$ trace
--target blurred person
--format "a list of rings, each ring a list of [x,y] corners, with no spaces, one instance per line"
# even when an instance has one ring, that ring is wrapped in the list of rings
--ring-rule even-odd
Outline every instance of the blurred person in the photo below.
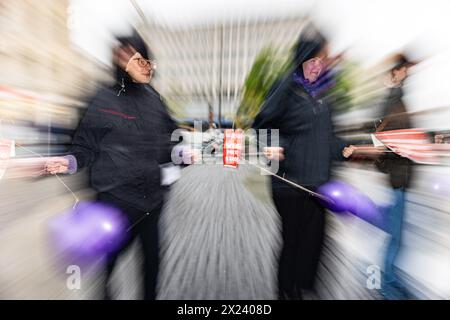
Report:
[[[113,51],[116,84],[111,87],[100,89],[90,103],[75,133],[69,155],[48,159],[46,163],[46,171],[51,174],[67,173],[72,174],[88,166],[91,186],[98,192],[98,201],[105,202],[121,209],[130,221],[129,240],[121,250],[108,258],[104,294],[104,299],[111,299],[113,295],[110,289],[109,280],[115,266],[117,259],[124,250],[137,236],[141,241],[144,259],[144,299],[156,299],[156,287],[159,264],[159,247],[158,222],[165,192],[165,188],[161,186],[160,164],[171,162],[171,153],[173,145],[170,141],[172,133],[177,127],[160,95],[150,84],[155,68],[155,63],[142,38],[135,31],[132,36],[118,38],[119,44]]]
[[[407,158],[392,152],[386,152],[377,158],[375,163],[378,169],[389,176],[389,180],[392,190],[394,201],[387,213],[385,224],[385,230],[390,236],[384,261],[384,272],[382,282],[382,288],[381,292],[386,299],[399,299],[408,298],[410,294],[395,271],[395,263],[401,244],[403,219],[405,207],[405,196],[408,189],[414,176],[413,166],[414,162]],[[412,127],[411,120],[406,107],[403,101],[403,85],[408,76],[409,68],[416,63],[411,62],[402,54],[394,55],[394,65],[389,71],[385,83],[387,90],[387,94],[383,105],[382,116],[376,129],[377,132],[404,129],[408,129]]]
[[[439,144],[450,143],[450,133],[443,133],[439,134],[436,134],[434,137],[434,139],[435,143]]]
[[[295,47],[293,62],[294,70],[290,70],[281,81],[272,88],[253,124],[253,129],[279,129],[280,147],[265,147],[264,152],[271,161],[280,161],[278,174],[288,180],[301,185],[313,191],[322,184],[329,180],[332,160],[343,160],[352,154],[353,146],[345,147],[349,144],[334,135],[329,103],[323,95],[333,84],[333,78],[328,66],[335,60],[328,57],[328,45],[326,39],[313,29],[302,32]],[[282,230],[283,246],[279,261],[278,281],[280,299],[302,299],[302,290],[312,290],[322,248],[325,223],[325,210],[311,194],[297,189],[272,176],[272,194],[274,203],[282,219]]]

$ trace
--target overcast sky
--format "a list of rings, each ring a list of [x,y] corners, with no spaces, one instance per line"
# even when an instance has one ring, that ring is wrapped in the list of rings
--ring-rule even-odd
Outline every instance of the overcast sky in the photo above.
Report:
[[[282,15],[288,13],[310,13],[317,23],[324,26],[326,30],[333,31],[333,38],[336,48],[340,49],[350,46],[349,53],[362,60],[370,61],[375,60],[387,52],[397,49],[407,42],[414,40],[418,43],[426,41],[428,48],[421,48],[434,51],[442,47],[449,48],[447,33],[450,29],[450,1],[445,0],[288,0],[180,0],[135,0],[150,19],[156,18],[164,23],[173,24],[195,22],[241,16]],[[108,61],[108,45],[113,33],[125,30],[131,21],[141,21],[130,0],[71,0],[71,9],[72,17],[71,22],[73,39],[76,44],[103,61]]]
[[[206,21],[221,18],[227,19],[241,17],[268,16],[298,13],[308,13],[318,25],[331,35],[333,48],[337,51],[347,48],[346,55],[366,65],[374,63],[387,54],[400,49],[407,43],[412,44],[417,58],[430,58],[427,68],[420,73],[421,77],[416,77],[415,85],[422,90],[416,90],[415,104],[420,108],[426,105],[450,105],[450,96],[448,76],[450,72],[450,0],[225,0],[136,0],[149,19],[156,19],[167,24],[175,24]],[[70,19],[72,38],[76,45],[105,63],[109,63],[111,42],[113,33],[127,30],[130,21],[141,21],[130,0],[71,0]]]

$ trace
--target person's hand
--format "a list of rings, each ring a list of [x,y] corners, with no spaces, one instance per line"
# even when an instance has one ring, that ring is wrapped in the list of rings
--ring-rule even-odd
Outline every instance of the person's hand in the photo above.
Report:
[[[440,144],[444,143],[444,137],[445,139],[444,135],[440,134],[434,136],[434,141],[436,144]]]
[[[346,158],[347,158],[351,157],[354,152],[356,149],[356,147],[352,145],[349,146],[344,148],[342,152],[342,155]]]
[[[188,147],[185,147],[182,152],[182,157],[184,165],[185,164],[192,164],[196,163],[200,160],[201,156],[201,154],[200,150]]]
[[[64,174],[68,172],[69,160],[63,157],[53,157],[46,160],[45,164],[44,169],[46,173],[53,174]]]
[[[284,160],[284,149],[281,147],[265,147],[263,150],[264,155],[270,160],[276,160],[280,161]]]

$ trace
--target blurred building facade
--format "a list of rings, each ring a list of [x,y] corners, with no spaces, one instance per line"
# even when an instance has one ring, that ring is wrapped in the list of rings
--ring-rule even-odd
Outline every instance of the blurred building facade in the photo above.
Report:
[[[186,117],[207,119],[208,115],[208,106],[213,109],[217,119],[218,105],[222,104],[222,117],[229,118],[233,116],[238,106],[242,86],[257,55],[263,48],[270,46],[282,53],[287,53],[297,39],[306,21],[298,16],[294,17],[252,19],[248,17],[241,20],[177,27],[168,26],[157,23],[147,23],[141,27],[142,32],[154,53],[158,63],[157,75],[154,81],[156,86],[166,98],[182,105],[180,114]]]
[[[79,52],[71,43],[68,25],[68,0],[53,1],[49,0],[35,1],[29,0],[19,1],[0,1],[0,36],[2,40],[0,44],[0,61],[2,68],[0,75],[0,117],[6,121],[21,121],[39,125],[47,124],[49,116],[52,124],[65,127],[73,127],[79,118],[75,107],[82,107],[79,98],[94,88],[97,81],[106,77],[106,69],[97,62]]]

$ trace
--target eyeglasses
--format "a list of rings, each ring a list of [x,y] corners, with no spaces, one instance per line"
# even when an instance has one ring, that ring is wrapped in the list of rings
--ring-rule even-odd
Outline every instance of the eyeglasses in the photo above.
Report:
[[[142,58],[143,57],[139,57],[132,60],[137,60],[139,66],[142,67],[147,67],[151,65],[152,69],[156,69],[156,67],[157,65],[155,60],[151,60]]]

